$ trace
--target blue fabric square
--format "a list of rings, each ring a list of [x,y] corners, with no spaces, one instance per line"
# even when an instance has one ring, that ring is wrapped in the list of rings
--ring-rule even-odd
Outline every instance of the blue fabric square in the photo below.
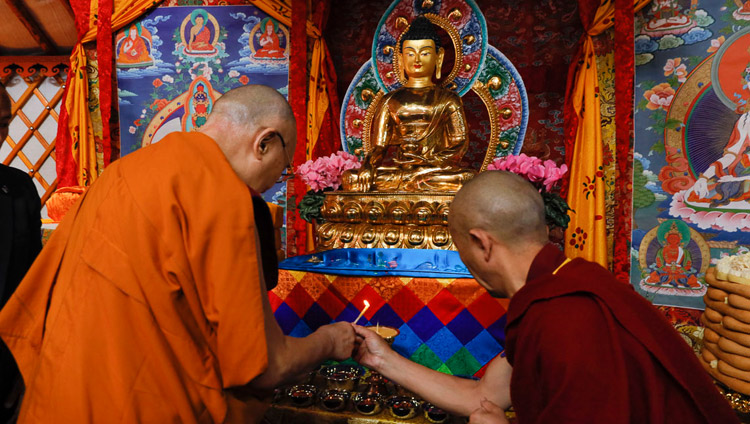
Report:
[[[407,358],[411,357],[414,353],[423,343],[423,342],[411,329],[408,324],[403,324],[399,329],[400,333],[394,340],[393,347],[398,353]]]
[[[306,325],[304,321],[300,320],[298,324],[295,327],[290,333],[289,335],[295,337],[305,337],[311,334],[312,330]]]
[[[505,346],[505,334],[504,330],[506,323],[507,315],[503,315],[501,318],[487,327],[487,330],[491,336],[495,338],[500,345]]]
[[[450,330],[463,345],[474,339],[483,329],[482,325],[477,321],[468,309],[464,309],[451,321],[446,325]]]
[[[439,329],[443,328],[443,323],[433,314],[429,308],[425,306],[407,322],[410,327],[421,340],[425,341],[430,339]]]
[[[297,314],[285,303],[281,303],[277,309],[274,314],[275,317],[284,334],[289,335],[294,328],[300,320]]]
[[[307,312],[302,319],[313,331],[323,325],[331,323],[332,319],[322,307],[316,303],[313,303]]]
[[[454,355],[463,345],[452,333],[449,329],[443,327],[434,334],[426,343],[429,348],[444,362]]]
[[[384,304],[373,316],[373,317],[370,321],[376,324],[398,328],[404,323],[402,319],[395,312],[390,305]]]
[[[336,317],[335,321],[344,321],[351,322],[360,314],[360,310],[350,303],[348,303],[343,311]],[[358,323],[360,326],[366,319],[362,318]]]
[[[487,363],[500,353],[504,349],[487,331],[482,331],[471,341],[466,345],[466,349],[475,357],[479,363],[483,365]]]

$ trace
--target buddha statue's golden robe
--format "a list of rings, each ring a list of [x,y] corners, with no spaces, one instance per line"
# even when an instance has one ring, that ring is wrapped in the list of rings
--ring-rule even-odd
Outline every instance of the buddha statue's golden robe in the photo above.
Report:
[[[360,170],[347,171],[343,179],[343,190],[369,192],[457,191],[463,184],[474,176],[474,171],[460,168],[459,164],[468,148],[467,128],[462,101],[456,92],[432,85],[418,88],[403,87],[386,94],[379,103],[374,112],[371,137],[372,146]],[[392,165],[384,165],[386,153],[390,146],[395,146]]]

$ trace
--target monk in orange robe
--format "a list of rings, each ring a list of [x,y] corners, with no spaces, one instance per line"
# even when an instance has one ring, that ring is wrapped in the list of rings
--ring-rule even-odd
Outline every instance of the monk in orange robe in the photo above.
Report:
[[[360,345],[354,358],[432,403],[458,415],[470,415],[472,424],[508,423],[504,412],[512,403],[518,423],[739,423],[728,402],[721,396],[691,349],[660,312],[627,285],[616,281],[613,275],[599,265],[580,258],[569,261],[556,245],[549,244],[543,202],[537,189],[517,175],[502,171],[490,171],[479,174],[461,188],[452,203],[449,218],[450,231],[463,261],[479,283],[493,296],[511,297],[507,314],[505,357],[494,358],[479,381],[449,376],[414,363],[394,352],[373,331],[355,325]]]
[[[351,356],[355,336],[350,323],[326,324],[306,338],[285,337],[273,317],[266,292],[266,274],[259,253],[259,241],[253,210],[252,192],[268,190],[284,170],[296,143],[294,117],[283,96],[267,86],[249,85],[228,92],[219,99],[201,132],[172,134],[111,164],[66,216],[0,315],[0,334],[15,356],[27,387],[20,414],[20,423],[107,423],[124,422],[165,423],[260,422],[265,409],[262,400],[271,389],[303,374],[327,358],[342,360]]]

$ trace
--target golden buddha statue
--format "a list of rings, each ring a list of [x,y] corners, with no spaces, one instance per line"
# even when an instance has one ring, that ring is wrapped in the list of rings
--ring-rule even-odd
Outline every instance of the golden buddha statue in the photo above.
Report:
[[[514,148],[501,134],[501,127],[512,137],[522,133],[525,92],[514,68],[499,51],[481,43],[483,22],[481,15],[475,16],[480,26],[468,28],[462,19],[462,11],[456,8],[443,10],[443,15],[428,13],[408,21],[409,14],[398,8],[386,17],[373,40],[373,61],[362,67],[349,89],[342,111],[342,138],[352,151],[363,153],[362,168],[344,173],[340,190],[327,192],[321,209],[322,221],[317,229],[316,249],[358,248],[455,249],[448,227],[447,216],[456,191],[493,160],[499,150]],[[468,138],[469,130],[461,96],[471,88],[485,105],[491,125],[488,140],[476,140],[487,145],[484,163],[461,168],[462,160],[470,147]],[[454,52],[453,68],[447,76],[441,80],[441,67],[445,54],[438,33],[438,28],[448,32]]]
[[[467,181],[475,175],[475,171],[461,168],[458,164],[468,149],[467,126],[461,99],[454,91],[437,86],[433,80],[433,75],[439,80],[444,51],[434,26],[427,18],[420,16],[414,20],[402,37],[398,68],[404,72],[406,81],[404,86],[388,93],[380,101],[373,113],[371,148],[364,159],[362,168],[344,173],[342,188],[347,191],[364,192],[433,192],[456,191]],[[385,165],[386,155],[390,146],[396,147],[392,165]]]

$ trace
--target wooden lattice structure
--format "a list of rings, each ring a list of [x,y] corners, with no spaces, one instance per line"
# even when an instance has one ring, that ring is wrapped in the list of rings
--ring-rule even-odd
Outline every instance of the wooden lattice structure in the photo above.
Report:
[[[64,89],[64,81],[68,65],[68,57],[58,56],[46,56],[42,57],[0,57],[0,78],[11,97],[12,113],[9,135],[0,149],[0,160],[3,164],[12,166],[25,171],[32,177],[39,192],[43,208],[42,213],[43,218],[47,218],[45,204],[57,186],[57,180],[55,160],[55,145],[58,116]]]

